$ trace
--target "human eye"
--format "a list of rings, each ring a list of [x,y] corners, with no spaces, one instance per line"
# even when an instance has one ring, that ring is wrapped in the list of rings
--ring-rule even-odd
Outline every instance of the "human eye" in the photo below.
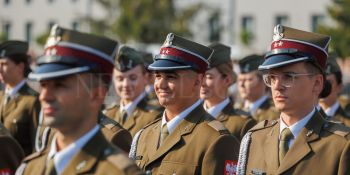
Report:
[[[134,75],[130,75],[129,78],[132,82],[133,81],[137,80],[138,76],[133,74]]]

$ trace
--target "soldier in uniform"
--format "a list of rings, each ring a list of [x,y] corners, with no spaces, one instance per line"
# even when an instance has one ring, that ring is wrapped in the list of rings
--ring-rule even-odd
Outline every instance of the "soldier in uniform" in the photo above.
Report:
[[[181,175],[202,174],[208,174],[213,175],[234,173],[235,169],[239,144],[237,139],[231,135],[221,122],[217,121],[203,109],[202,101],[199,97],[199,93],[204,73],[209,65],[208,60],[212,54],[213,50],[207,47],[170,33],[160,50],[160,54],[155,57],[155,62],[148,67],[150,70],[154,71],[155,81],[155,91],[161,105],[166,108],[161,118],[146,126],[135,135],[129,156],[134,159],[143,170],[150,174],[177,174]]]
[[[245,57],[239,61],[240,72],[238,76],[237,83],[239,95],[243,99],[243,103],[236,106],[238,108],[250,113],[251,116],[258,122],[265,120],[274,119],[278,119],[278,111],[274,107],[274,105],[267,93],[268,89],[264,83],[262,78],[262,74],[258,70],[258,66],[262,64],[263,60],[263,56],[258,55],[250,55]]]
[[[0,174],[3,175],[10,175],[14,174],[17,168],[24,157],[24,153],[22,149],[18,143],[11,135],[7,129],[0,122]]]
[[[101,107],[108,89],[113,69],[113,58],[117,50],[117,42],[109,39],[79,32],[62,28],[56,25],[52,29],[45,47],[44,55],[38,58],[37,62],[38,66],[34,72],[29,75],[29,78],[40,82],[41,89],[40,98],[44,118],[43,124],[56,129],[56,132],[50,146],[25,158],[22,164],[17,170],[18,174],[103,174],[142,174],[138,168],[125,154],[120,148],[114,146],[109,142],[105,138],[101,131],[101,127],[97,122]]]
[[[273,41],[271,44],[271,50],[266,54],[264,63],[259,68],[264,74],[264,82],[272,89],[272,97],[276,107],[281,112],[279,120],[268,121],[266,120],[258,124],[249,131],[242,140],[239,163],[238,161],[238,174],[282,174],[286,175],[295,174],[311,174],[315,175],[320,174],[334,174],[341,175],[350,174],[350,168],[349,164],[350,158],[350,129],[343,125],[327,121],[322,116],[315,107],[315,103],[319,97],[324,97],[328,95],[330,90],[330,85],[325,82],[325,74],[326,62],[328,55],[327,50],[330,40],[329,36],[322,35],[303,31],[287,27],[278,24],[274,29]]]
[[[322,98],[319,100],[319,104],[323,110],[326,115],[326,119],[329,120],[339,121],[343,123],[347,126],[350,127],[350,115],[347,113],[345,111],[341,106],[338,100],[338,97],[343,87],[342,77],[342,73],[338,64],[337,64],[335,55],[330,55],[328,59],[327,65],[326,69],[327,79],[331,84],[332,88],[331,87],[331,92],[326,98]]]
[[[132,48],[127,46],[122,46],[119,51],[115,61],[115,67],[113,75],[114,85],[116,93],[120,96],[120,104],[106,109],[105,114],[119,123],[126,129],[134,136],[139,130],[159,117],[159,107],[151,105],[147,103],[145,88],[147,81],[147,76],[146,71],[144,68],[144,62],[142,56],[139,52]]]
[[[230,47],[224,45],[219,43],[215,43],[208,46],[214,50],[214,52],[209,62],[210,69],[205,72],[204,79],[200,91],[200,97],[205,100],[203,105],[205,110],[215,118],[223,123],[230,132],[232,134],[240,140],[248,130],[253,127],[256,123],[249,115],[248,113],[243,111],[239,109],[234,109],[232,100],[228,96],[228,89],[231,84],[234,83],[236,75],[233,71],[232,64],[230,57],[231,50]]]
[[[24,151],[25,155],[28,155],[33,152],[34,147],[35,135],[36,129],[38,125],[38,117],[40,110],[40,103],[38,99],[38,94],[28,86],[25,79],[30,71],[31,71],[29,65],[30,58],[27,54],[28,48],[28,43],[22,41],[10,40],[11,41],[6,41],[0,44],[0,81],[5,84],[5,90],[0,92],[0,99],[1,103],[0,112],[0,119],[4,126],[8,129],[11,134],[18,142]]]

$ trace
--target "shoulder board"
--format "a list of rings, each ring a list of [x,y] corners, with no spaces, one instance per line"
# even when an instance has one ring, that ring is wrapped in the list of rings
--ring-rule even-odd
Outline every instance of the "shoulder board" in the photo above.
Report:
[[[150,123],[144,126],[143,129],[144,129],[151,126],[152,125],[160,121],[161,120],[162,120],[161,116],[160,118],[158,118]]]
[[[251,132],[255,131],[271,127],[278,123],[278,120],[274,120],[268,121],[269,120],[266,120],[262,121],[257,124],[252,128],[248,131],[252,131]]]
[[[235,109],[235,113],[243,117],[248,117],[251,115],[249,113],[240,109]]]
[[[221,122],[216,120],[213,120],[207,123],[210,127],[211,127],[213,128],[221,134],[219,135],[228,134],[229,134],[229,132]]]
[[[116,167],[121,170],[124,170],[133,165],[134,165],[134,162],[127,157],[127,155],[120,150],[117,149],[119,148],[114,148],[114,150],[113,152],[113,148],[109,147],[110,148],[106,148],[105,152],[107,157],[107,159],[110,163]]]
[[[117,125],[118,125],[118,123],[112,119],[109,118],[103,115],[99,120],[99,121],[98,123],[104,127],[106,127],[106,128],[111,130],[111,129]]]
[[[326,123],[325,123],[323,127],[326,130],[330,132],[343,137],[347,137],[348,136],[350,132],[350,128],[349,128],[342,124],[337,123],[330,121]]]
[[[27,162],[31,160],[41,156],[43,152],[42,150],[40,151],[38,151],[31,154],[23,159],[23,162]]]
[[[114,102],[112,103],[107,105],[104,110],[110,110],[114,108],[118,107],[120,106],[116,103]]]

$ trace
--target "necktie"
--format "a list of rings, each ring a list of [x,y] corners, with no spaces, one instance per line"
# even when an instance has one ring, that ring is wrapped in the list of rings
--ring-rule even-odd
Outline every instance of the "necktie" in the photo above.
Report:
[[[288,144],[290,140],[294,138],[293,134],[292,133],[289,128],[284,128],[281,133],[280,135],[279,148],[279,162],[281,163],[285,155],[288,151],[289,150],[289,146]]]
[[[119,118],[117,118],[117,122],[121,124],[124,124],[128,116],[128,115],[126,111],[127,110],[122,110],[121,114]]]
[[[55,167],[54,161],[54,157],[52,157],[48,162],[46,166],[46,167],[44,175],[57,175],[57,173]]]
[[[167,124],[163,125],[161,129],[161,133],[160,137],[159,146],[161,146],[161,145],[169,134],[168,127],[167,129]]]
[[[3,105],[6,105],[10,100],[10,95],[9,94],[5,94],[4,97],[3,101]]]

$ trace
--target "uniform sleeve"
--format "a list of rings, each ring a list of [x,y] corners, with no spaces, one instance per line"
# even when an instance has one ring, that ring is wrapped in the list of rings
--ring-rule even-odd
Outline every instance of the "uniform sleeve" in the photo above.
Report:
[[[132,140],[131,134],[126,130],[124,129],[120,129],[119,131],[113,134],[112,138],[110,138],[110,141],[115,145],[122,149],[124,151],[128,153],[130,150],[130,148]]]
[[[230,135],[225,134],[218,137],[216,141],[212,144],[211,145],[205,154],[204,157],[201,169],[201,173],[199,174],[204,174],[219,175],[228,174],[232,172],[235,172],[238,158],[239,150],[239,144],[238,140],[234,137]]]
[[[339,168],[338,171],[338,175],[349,175],[350,173],[350,165],[349,167],[350,163],[350,141],[348,140],[346,145],[344,149],[340,158]]]
[[[17,168],[24,157],[24,153],[22,149],[18,143],[13,139],[11,137],[5,136],[1,136],[0,139],[0,143],[1,147],[0,152],[0,173],[2,169],[3,170],[10,169],[13,174]]]
[[[248,131],[257,124],[255,120],[251,118],[247,120],[244,124],[241,130],[240,137],[239,139],[241,140]]]

